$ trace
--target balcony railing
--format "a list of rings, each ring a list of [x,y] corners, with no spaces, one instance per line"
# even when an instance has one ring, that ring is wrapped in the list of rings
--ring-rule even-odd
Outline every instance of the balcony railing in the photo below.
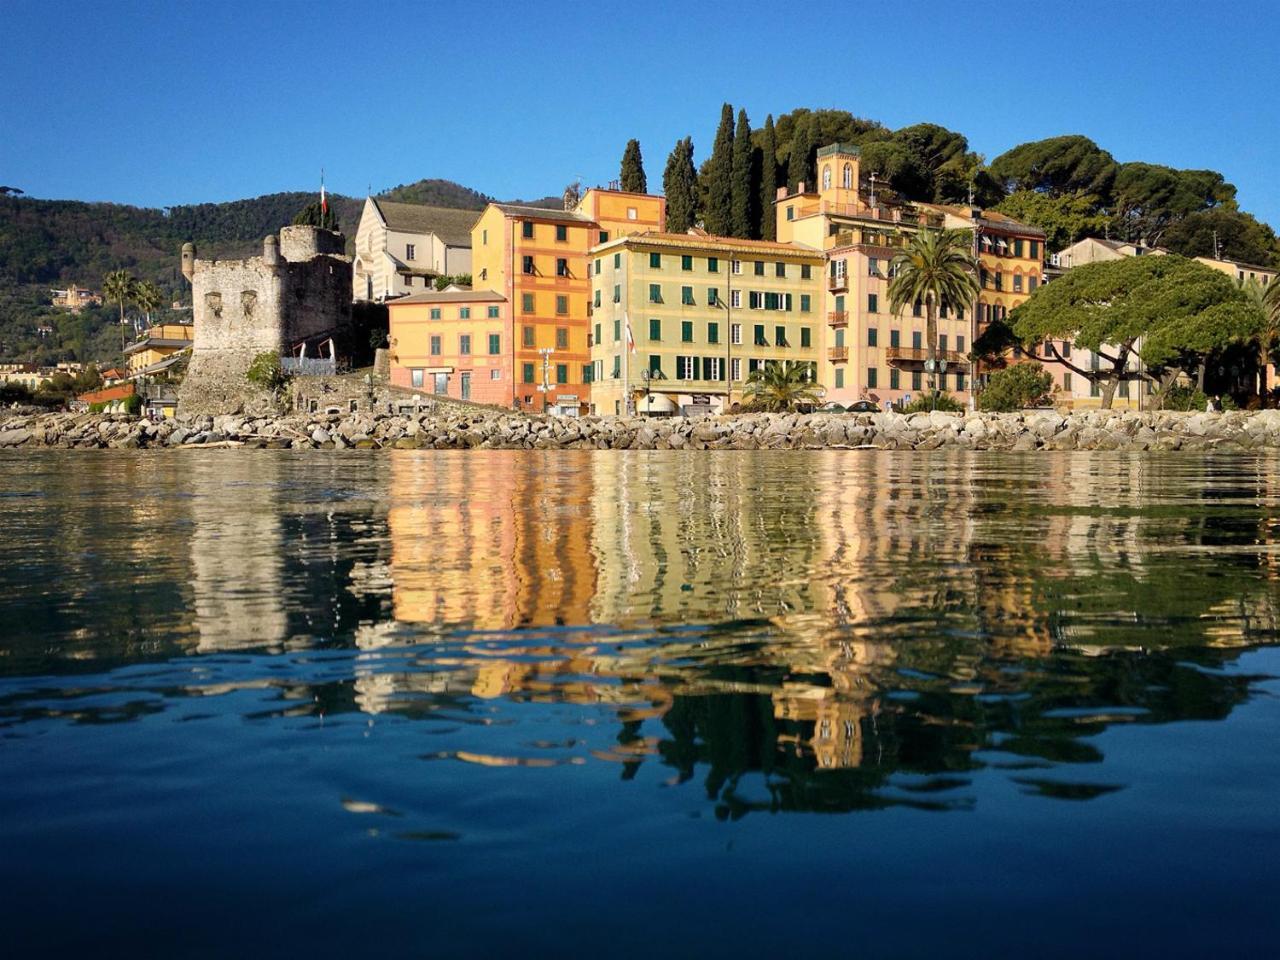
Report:
[[[846,273],[828,276],[828,287],[830,291],[848,290],[848,277]]]
[[[846,362],[848,359],[848,354],[849,348],[846,346],[838,346],[834,347],[830,347],[828,351],[828,357],[831,362]]]
[[[887,361],[894,362],[924,363],[928,358],[928,352],[925,348],[891,346],[885,349]],[[956,351],[944,350],[936,350],[936,359],[945,361],[949,364],[966,362],[964,355]]]
[[[828,314],[828,322],[831,327],[847,327],[849,320],[849,316],[847,311],[830,311]]]

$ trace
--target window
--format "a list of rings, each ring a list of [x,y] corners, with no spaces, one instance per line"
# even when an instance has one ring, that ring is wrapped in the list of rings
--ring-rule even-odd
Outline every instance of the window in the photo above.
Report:
[[[911,388],[917,391],[921,389],[922,385],[922,371],[914,370],[911,375]]]
[[[482,245],[487,245],[487,229],[482,230]]]
[[[1036,276],[1028,276],[1027,279],[1028,288],[1028,292],[1033,292],[1036,290],[1038,282]]]
[[[567,226],[562,224],[557,224],[555,228],[555,238],[557,242],[563,242],[567,241]]]
[[[596,258],[594,261],[594,271],[595,275],[599,276],[601,274],[603,261],[602,258]]]
[[[535,382],[535,364],[527,362],[522,364],[522,383],[531,384]]]
[[[555,311],[557,315],[567,315],[568,311],[568,299],[567,295],[556,295],[555,306]]]
[[[689,255],[681,255],[681,269],[684,271],[691,271],[693,268],[693,258]]]
[[[556,277],[569,277],[570,275],[568,264],[568,260],[565,258],[557,258],[556,263]]]
[[[807,294],[800,294],[800,312],[807,313],[811,311],[811,297]]]
[[[592,382],[594,378],[594,365],[590,363],[582,365],[582,381],[584,384],[588,384]]]
[[[695,379],[694,368],[696,358],[685,356],[677,356],[676,361],[676,379],[685,380]]]
[[[615,284],[613,290],[613,303],[620,303],[621,295],[620,293],[621,289],[620,285]]]
[[[599,288],[594,291],[593,304],[593,308],[599,308],[601,305],[601,296],[602,292]]]
[[[1022,292],[1023,286],[1023,277],[1019,274],[1015,274],[1013,277],[1013,292]]]
[[[998,292],[1003,290],[1003,272],[997,271],[995,275],[995,288]]]
[[[534,257],[531,255],[522,255],[522,274],[531,275],[535,273]]]
[[[894,329],[890,329],[890,347],[896,348],[900,346],[900,330]]]
[[[900,370],[896,367],[890,367],[889,372],[889,385],[890,389],[896,390],[900,389]]]
[[[1071,354],[1071,343],[1068,341],[1063,341],[1061,348],[1061,356],[1064,358],[1070,358]]]
[[[693,342],[693,321],[682,321],[681,326],[681,338],[682,342]]]
[[[742,325],[735,323],[730,325],[730,337],[731,345],[742,345]]]
[[[471,314],[470,307],[461,307],[459,311],[459,319],[471,319]]]
[[[879,264],[878,258],[874,257],[868,257],[868,276],[878,278],[880,277]]]
[[[938,352],[945,352],[947,349],[947,343],[948,339],[946,334],[938,334]]]
[[[609,235],[607,231],[598,231],[598,243],[601,244],[608,243]]]
[[[435,394],[440,395],[447,395],[448,389],[448,373],[435,373],[433,376],[433,389]]]
[[[845,332],[844,328],[837,328],[835,331],[835,347],[841,347],[845,346]]]
[[[835,387],[841,390],[844,386],[844,369],[838,367],[835,371]]]
[[[1063,372],[1062,381],[1062,389],[1065,391],[1070,392],[1072,388],[1071,379],[1071,371]]]
[[[707,262],[708,266],[708,272],[713,273],[718,273],[718,258],[714,257],[709,257]]]
[[[536,345],[535,336],[535,328],[532,326],[524,326],[522,329],[522,345],[530,349]]]
[[[534,294],[530,293],[522,293],[522,312],[526,313],[530,313],[534,312]]]
[[[648,368],[652,377],[661,377],[662,372],[661,355],[649,355],[649,359]]]
[[[811,279],[812,273],[811,265],[807,264],[802,264],[800,268],[801,272],[801,278],[806,280]]]
[[[718,322],[709,322],[707,330],[707,340],[709,344],[718,344]]]
[[[430,320],[437,320],[441,319],[441,308],[430,308],[429,314]]]
[[[568,383],[568,364],[556,364],[555,366],[556,384],[564,384]]]
[[[1021,239],[1015,239],[1013,244],[1014,252],[1014,256],[1021,259],[1023,256],[1024,241]]]
[[[621,319],[615,318],[613,322],[613,341],[617,342],[621,340]]]
[[[661,341],[661,320],[656,318],[649,319],[649,339],[652,341]]]
[[[534,223],[526,221],[522,223],[522,234],[523,238],[528,239],[534,238]]]
[[[460,375],[461,399],[470,399],[471,393],[471,373],[465,372]]]
[[[852,188],[852,168],[850,164],[846,163],[842,169],[842,187],[846,189]]]
[[[411,383],[413,388],[422,388],[424,383],[423,370],[419,368],[411,369]]]
[[[435,356],[441,355],[441,337],[438,335],[434,335],[430,337],[430,355]]]
[[[561,350],[567,350],[569,346],[569,333],[568,328],[562,327],[557,327],[555,334],[555,339],[556,349]]]
[[[407,276],[403,278],[403,281],[406,286],[411,288],[413,285],[413,276]],[[426,286],[426,278],[424,278],[424,286]]]
[[[1029,243],[1029,255],[1031,259],[1038,260],[1040,255],[1039,252],[1039,242],[1035,240],[1031,240]]]
[[[1096,381],[1090,381],[1090,396],[1094,398],[1100,397],[1100,384]]]
[[[501,334],[490,334],[488,337],[488,351],[490,355],[498,355],[501,350]]]
[[[874,367],[869,367],[867,370],[867,387],[870,389],[875,389],[878,383],[877,376],[879,371]]]
[[[602,339],[601,332],[602,334],[602,326],[598,321],[594,328],[594,344],[600,344]]]
[[[790,346],[786,334],[786,326],[775,326],[775,338],[774,342],[776,346],[782,347],[786,347]]]
[[[963,335],[957,335],[956,340],[956,350],[960,353],[964,353],[965,347],[965,339]]]
[[[621,358],[618,354],[613,357],[613,363],[611,377],[615,379],[621,377]]]
[[[807,327],[800,327],[800,334],[801,340],[800,342],[801,348],[811,348],[811,328]]]
[[[621,253],[615,253],[613,260],[613,266],[615,270],[620,269],[621,265]]]
[[[878,312],[878,295],[873,293],[868,294],[868,304],[867,308],[868,312],[873,314]]]
[[[765,333],[765,326],[761,324],[754,325],[754,344],[758,346],[769,346]]]
[[[459,336],[459,355],[471,355],[471,336],[464,334]]]
[[[826,190],[830,189],[832,181],[832,177],[830,165],[828,164],[823,167],[821,175],[822,183],[822,189]]]
[[[944,302],[940,305],[938,315],[939,319],[946,319],[948,315],[948,305]]]
[[[754,275],[759,276],[765,276],[765,265],[763,261],[754,261]]]
[[[660,284],[649,284],[649,302],[654,303],[662,303],[661,288]]]
[[[500,308],[497,306],[489,306],[487,309],[487,317],[490,319],[497,319],[500,315]]]
[[[649,255],[649,265],[651,269],[661,269],[661,254],[656,252],[651,252]]]
[[[870,347],[876,347],[878,344],[878,331],[876,327],[867,327],[867,345]]]
[[[782,262],[775,263],[775,276],[779,278],[784,278],[787,276],[786,269],[786,264]]]
[[[734,275],[740,275],[742,271],[742,265],[741,261],[736,259],[731,261],[731,273]]]
[[[719,301],[718,288],[714,287],[709,287],[707,295],[707,306],[717,306]]]
[[[415,259],[415,244],[406,244],[406,259],[411,261]]]
[[[732,290],[730,294],[730,307],[736,309],[741,307],[741,291],[737,290]]]
[[[739,358],[735,357],[729,361],[729,380],[742,380],[742,362]]]
[[[716,357],[703,357],[702,362],[703,380],[719,381],[724,379],[724,367],[722,358]]]
[[[989,285],[989,275],[986,269],[982,268],[980,271],[980,285],[985,288]]]
[[[793,221],[795,218],[795,210],[794,206],[788,206],[786,209],[786,221]]]
[[[962,392],[966,389],[965,384],[965,374],[958,370],[955,375],[955,387],[957,391]]]
[[[629,220],[634,220],[638,219],[638,211],[636,207],[627,207],[627,216]]]
[[[919,331],[912,331],[912,348],[918,350],[922,348],[922,333]]]
[[[682,286],[681,291],[681,301],[683,305],[696,305],[692,286]]]
[[[922,309],[923,305],[921,300],[917,299],[913,304],[912,313],[913,317],[922,317]]]
[[[490,378],[493,382],[501,379],[501,370],[498,368],[492,368],[490,371]]]

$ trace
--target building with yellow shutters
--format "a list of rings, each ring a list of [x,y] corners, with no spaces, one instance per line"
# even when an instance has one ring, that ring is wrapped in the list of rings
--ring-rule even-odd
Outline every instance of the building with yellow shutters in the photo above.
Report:
[[[676,234],[652,232],[616,239],[595,247],[591,253],[593,404],[597,414],[637,413],[659,415],[723,412],[742,399],[746,379],[761,365],[782,359],[813,364],[816,379],[822,325],[822,252],[800,245],[712,236],[699,232]]]
[[[667,203],[663,197],[591,188],[580,199],[566,190],[565,209],[558,210],[491,202],[472,229],[472,273],[474,290],[491,290],[505,298],[511,312],[513,331],[514,406],[520,410],[574,415],[591,410],[592,366],[588,338],[591,289],[587,253],[594,247],[630,233],[663,228]]]
[[[994,213],[968,208],[903,201],[872,175],[863,176],[859,148],[836,142],[817,152],[817,184],[800,183],[794,194],[781,187],[775,205],[777,240],[815,247],[826,254],[826,273],[823,336],[819,380],[828,387],[826,399],[846,405],[863,399],[880,404],[905,402],[928,386],[926,320],[924,304],[916,304],[895,315],[888,306],[893,260],[912,234],[922,229],[961,229],[972,233],[983,286],[975,302],[961,309],[939,311],[937,357],[945,366],[939,376],[939,388],[968,401],[974,372],[966,354],[989,320],[1003,316],[1041,283],[1044,232]]]

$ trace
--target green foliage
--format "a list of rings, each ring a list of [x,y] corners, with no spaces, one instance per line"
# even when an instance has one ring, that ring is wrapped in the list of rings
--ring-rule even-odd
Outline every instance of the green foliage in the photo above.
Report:
[[[1160,396],[1159,400],[1161,409],[1177,411],[1205,411],[1208,403],[1208,398],[1206,394],[1191,384],[1174,384],[1166,389]]]
[[[623,191],[638,193],[647,193],[647,180],[643,166],[643,160],[639,141],[634,138],[628,141],[622,158],[620,172],[620,186]]]
[[[691,136],[676,143],[667,160],[663,176],[663,189],[667,203],[667,229],[674,233],[683,233],[693,226],[697,218],[698,192],[697,174],[693,161],[693,146]]]
[[[925,391],[918,394],[907,404],[902,407],[900,412],[906,414],[935,411],[950,412],[965,412],[965,404],[946,392],[938,391],[929,392]]]
[[[702,219],[706,230],[715,235],[728,235],[732,228],[733,218],[732,199],[733,145],[734,117],[731,104],[725,103],[722,107],[720,122],[713,145],[712,153],[704,165],[701,176],[703,197]]]
[[[813,407],[819,403],[819,395],[816,387],[814,366],[811,362],[785,361],[768,361],[749,375],[744,391],[745,406],[751,410],[770,412],[783,412],[792,411],[802,406]]]
[[[977,407],[984,411],[1007,412],[1034,405],[1051,392],[1053,385],[1052,375],[1039,364],[1032,362],[1022,362],[995,372],[977,398]]]
[[[910,237],[905,246],[892,260],[893,277],[889,286],[890,309],[895,315],[918,302],[924,304],[926,316],[926,347],[928,360],[935,360],[937,340],[937,316],[940,305],[952,310],[969,309],[979,290],[977,267],[971,249],[972,237],[966,232],[922,229]],[[936,389],[936,370],[929,373],[931,389]]]
[[[287,383],[289,379],[282,369],[279,351],[266,351],[256,355],[251,363],[245,378],[251,383],[273,393],[279,392]]]
[[[759,236],[766,240],[776,240],[776,219],[774,207],[778,183],[777,139],[772,115],[769,114],[758,139],[758,149],[760,169],[759,206],[761,217]]]
[[[759,169],[755,164],[756,152],[752,144],[750,127],[746,111],[739,109],[732,150],[730,235],[739,238],[754,238],[757,232],[758,215],[755,207],[759,188]]]
[[[95,414],[104,412],[108,404],[103,401],[89,403],[89,412]]]
[[[1088,138],[1080,135],[1065,135],[1022,144],[995,158],[990,165],[990,173],[1006,192],[1033,190],[1058,195],[1066,193],[1086,193],[1109,199],[1119,166],[1111,155]]]
[[[1020,190],[1009,195],[995,206],[996,210],[1025,223],[1045,229],[1047,250],[1058,251],[1087,236],[1103,236],[1109,230],[1110,218],[1102,209],[1102,201],[1094,195],[1075,193],[1053,194],[1031,190]]]
[[[1217,208],[1192,213],[1168,228],[1162,239],[1162,245],[1174,252],[1189,257],[1202,256],[1215,257],[1215,239],[1222,257],[1265,266],[1280,265],[1280,243],[1271,227],[1248,214],[1232,209]]]
[[[455,275],[443,275],[436,277],[432,284],[437,291],[442,291],[452,284],[467,287],[471,287],[473,278],[471,274],[459,274]]]
[[[33,402],[32,392],[23,384],[14,382],[0,382],[0,405],[7,406],[13,404],[28,405]]]
[[[1115,226],[1119,234],[1131,240],[1145,239],[1150,244],[1157,245],[1169,225],[1192,214],[1224,204],[1234,204],[1236,188],[1225,181],[1221,174],[1206,170],[1177,170],[1166,166],[1137,162],[1120,164],[1115,180],[1112,196]]]
[[[794,134],[791,139],[788,157],[788,187],[793,192],[799,189],[799,183],[805,183],[806,189],[813,190],[816,186],[816,151],[819,145],[817,131],[818,121],[808,116],[795,117]]]
[[[334,231],[340,231],[340,222],[337,214],[333,206],[326,204],[328,209],[324,209],[318,201],[313,201],[302,208],[294,217],[292,221],[294,225],[311,226]]]
[[[142,399],[139,395],[135,394],[127,397],[122,401],[123,412],[130,415],[136,416],[140,414],[142,407]]]
[[[448,180],[438,179],[423,179],[407,185],[400,185],[380,193],[378,197],[392,202],[411,203],[459,209],[483,210],[493,198]],[[331,206],[337,207],[344,222],[357,223],[359,216],[359,208],[349,212],[335,202],[347,198],[329,197]]]

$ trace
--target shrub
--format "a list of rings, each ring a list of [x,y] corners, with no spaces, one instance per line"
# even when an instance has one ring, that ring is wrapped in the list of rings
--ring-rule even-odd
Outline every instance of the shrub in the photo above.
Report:
[[[1052,376],[1038,363],[1025,362],[1016,364],[992,374],[986,386],[978,396],[977,403],[979,409],[990,412],[1009,412],[1033,405],[1047,395],[1052,389],[1053,383]]]
[[[1179,411],[1205,411],[1209,397],[1193,385],[1175,384],[1166,389],[1161,398],[1161,408],[1166,410]]]
[[[249,382],[273,393],[277,392],[287,384],[289,379],[282,368],[278,351],[266,351],[255,356],[246,374],[246,378]]]
[[[928,412],[935,410],[946,412],[965,412],[965,404],[947,393],[939,391],[935,394],[923,393],[919,394],[908,404],[903,407],[901,413],[911,413]]]
[[[123,409],[125,413],[136,416],[140,414],[142,407],[142,400],[141,396],[134,394],[125,398],[123,402]]]

